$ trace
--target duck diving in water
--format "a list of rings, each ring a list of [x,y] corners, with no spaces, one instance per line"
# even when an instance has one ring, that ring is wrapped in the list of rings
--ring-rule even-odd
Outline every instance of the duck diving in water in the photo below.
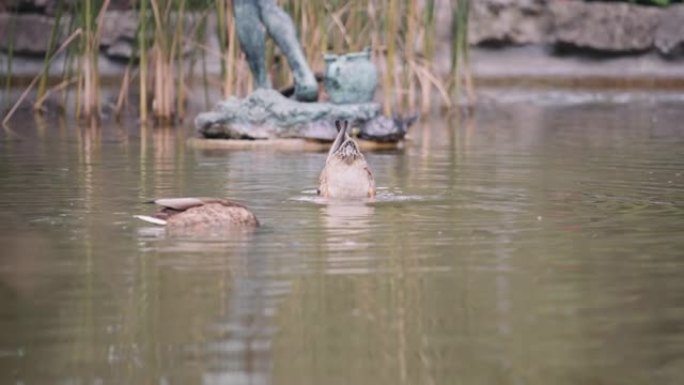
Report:
[[[212,198],[205,198],[186,197],[182,198],[170,198],[158,199],[151,202],[161,207],[159,211],[151,216],[143,215],[136,215],[135,217],[149,223],[164,226],[171,232],[202,231],[207,230],[211,231],[228,232],[235,230],[254,229],[260,225],[256,216],[245,206],[237,202],[226,199]]]
[[[375,196],[376,190],[374,178],[369,166],[357,143],[350,135],[349,122],[345,121],[335,121],[338,133],[329,151],[324,168],[320,175],[318,193],[321,197],[340,199],[371,198]]]

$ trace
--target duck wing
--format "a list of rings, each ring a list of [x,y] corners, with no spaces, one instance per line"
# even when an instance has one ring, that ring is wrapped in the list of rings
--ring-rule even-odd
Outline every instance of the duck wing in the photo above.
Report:
[[[168,219],[172,216],[194,207],[202,206],[203,204],[221,201],[220,199],[210,198],[182,197],[180,198],[162,198],[147,202],[148,203],[153,203],[162,207],[159,211],[152,215],[133,215],[137,218],[149,223],[160,225],[166,225]]]
[[[190,208],[200,206],[209,203],[213,203],[222,202],[222,199],[214,198],[185,197],[180,197],[178,198],[165,198],[157,199],[152,202],[159,206],[177,211],[184,211]]]

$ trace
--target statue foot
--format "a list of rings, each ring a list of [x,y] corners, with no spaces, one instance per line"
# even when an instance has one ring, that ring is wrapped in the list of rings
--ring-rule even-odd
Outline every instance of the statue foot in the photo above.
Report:
[[[294,95],[296,100],[301,101],[308,102],[312,102],[317,101],[318,97],[318,84],[313,74],[309,74],[301,79],[295,79],[295,88]]]

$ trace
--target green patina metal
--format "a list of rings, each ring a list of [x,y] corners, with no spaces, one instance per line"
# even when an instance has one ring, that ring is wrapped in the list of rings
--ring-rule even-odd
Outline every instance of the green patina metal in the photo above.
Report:
[[[326,54],[324,57],[326,63],[325,86],[331,101],[338,104],[370,102],[373,98],[378,81],[377,74],[377,70],[371,60],[371,53],[370,49],[366,49],[365,51],[340,55]]]
[[[302,138],[322,140],[331,140],[337,135],[333,122],[337,120],[348,120],[360,130],[359,135],[371,140],[384,141],[397,141],[402,139],[413,120],[391,119],[380,115],[380,105],[372,102],[377,84],[377,71],[370,58],[370,50],[342,55],[325,55],[326,67],[325,85],[330,98],[330,103],[313,102],[318,99],[318,84],[307,64],[296,36],[290,17],[272,0],[235,0],[233,4],[238,35],[241,46],[246,55],[257,89],[252,95],[243,99],[232,97],[218,103],[212,111],[201,113],[195,118],[195,125],[199,133],[206,138],[251,139]],[[272,89],[265,63],[265,31],[271,36],[287,58],[294,75],[295,83],[294,99],[289,99]]]
[[[298,41],[292,19],[272,0],[234,0],[233,5],[237,35],[242,49],[245,54],[251,70],[256,88],[271,88],[265,61],[265,33],[267,32],[287,58],[289,66],[292,70],[295,83],[295,99],[303,101],[315,101],[318,96],[318,86],[314,75],[307,63]]]

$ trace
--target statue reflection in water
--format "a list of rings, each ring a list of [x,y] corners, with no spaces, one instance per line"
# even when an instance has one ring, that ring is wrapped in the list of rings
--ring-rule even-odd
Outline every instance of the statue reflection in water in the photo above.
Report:
[[[233,5],[237,34],[242,50],[245,54],[253,76],[256,88],[271,88],[265,61],[265,33],[267,32],[285,55],[292,70],[295,83],[294,95],[297,100],[304,101],[316,101],[318,96],[318,86],[314,75],[307,63],[297,38],[293,22],[287,13],[276,4],[275,0],[234,0]]]

